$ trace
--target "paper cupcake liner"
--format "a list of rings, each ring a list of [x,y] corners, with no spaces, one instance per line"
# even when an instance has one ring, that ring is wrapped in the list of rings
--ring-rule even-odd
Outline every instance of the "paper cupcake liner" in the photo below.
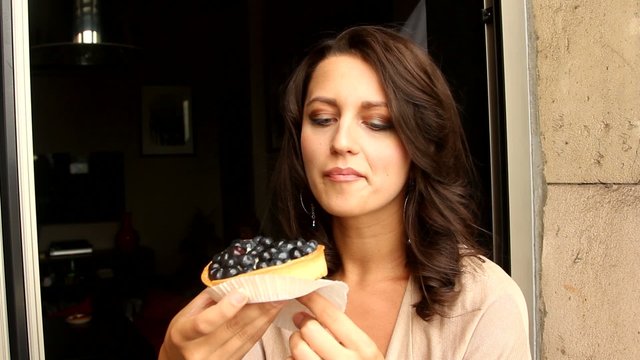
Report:
[[[316,291],[333,303],[341,312],[346,309],[348,287],[344,282],[321,279],[317,280],[308,280],[288,276],[264,274],[264,275],[247,276],[232,278],[218,285],[207,288],[213,300],[218,301],[234,289],[241,289],[247,294],[249,303],[256,303],[291,300]],[[287,301],[274,322],[276,326],[293,331],[297,330],[292,321],[293,314],[302,311],[310,311],[297,301]]]

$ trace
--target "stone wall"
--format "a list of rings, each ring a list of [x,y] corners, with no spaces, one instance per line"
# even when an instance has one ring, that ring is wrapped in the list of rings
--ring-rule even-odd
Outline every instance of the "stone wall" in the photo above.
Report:
[[[542,337],[541,349],[542,359],[640,359],[640,200],[640,0],[576,0],[570,1],[530,0],[532,34],[535,48],[537,108],[547,190],[543,214],[543,233],[540,268]]]

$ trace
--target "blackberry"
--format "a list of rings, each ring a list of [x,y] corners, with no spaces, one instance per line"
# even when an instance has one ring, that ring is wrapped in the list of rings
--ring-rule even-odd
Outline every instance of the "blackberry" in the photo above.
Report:
[[[259,255],[259,259],[263,261],[268,261],[272,259],[273,255],[270,251],[266,251],[260,254]]]
[[[289,253],[288,251],[284,250],[282,251],[280,251],[275,255],[274,260],[280,260],[284,262],[290,260]]]
[[[249,251],[249,254],[253,256],[257,256],[265,250],[265,248],[263,245],[259,244],[256,245],[256,246]]]
[[[273,239],[269,237],[260,237],[258,241],[259,244],[264,246],[266,248],[271,247],[273,244]]]
[[[311,253],[315,250],[317,246],[315,247],[312,246],[308,244],[301,248],[302,256],[307,255]]]
[[[239,259],[236,257],[231,257],[226,260],[222,261],[221,266],[221,267],[226,268],[232,268],[238,266],[239,262]]]
[[[240,259],[240,266],[245,269],[250,270],[254,269],[255,264],[257,259],[253,256],[249,254],[244,254]]]
[[[213,269],[210,268],[209,274],[209,278],[212,280],[218,280],[224,278],[224,269],[223,269],[220,267]]]
[[[275,259],[269,262],[269,266],[275,266],[284,264],[284,261],[279,259]]]
[[[296,247],[296,243],[284,242],[278,246],[278,250],[280,251],[287,252],[291,250]]]
[[[225,278],[235,276],[243,272],[241,267],[237,266],[233,267],[231,267],[224,270],[224,274]]]
[[[273,238],[265,236],[257,236],[251,239],[236,239],[224,250],[214,255],[208,269],[208,276],[210,280],[220,280],[255,270],[283,264],[290,261],[312,253],[317,248],[318,244],[316,240],[311,240],[307,241],[301,238],[289,240],[284,239],[274,240]]]
[[[300,249],[296,248],[294,248],[289,251],[289,258],[292,259],[296,259],[302,257],[302,253]]]

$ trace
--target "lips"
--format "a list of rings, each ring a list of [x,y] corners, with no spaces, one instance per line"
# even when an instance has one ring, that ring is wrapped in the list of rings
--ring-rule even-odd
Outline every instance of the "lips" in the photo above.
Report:
[[[323,175],[327,178],[333,181],[342,182],[346,182],[359,180],[365,177],[357,171],[351,168],[346,168],[334,167],[324,172]]]

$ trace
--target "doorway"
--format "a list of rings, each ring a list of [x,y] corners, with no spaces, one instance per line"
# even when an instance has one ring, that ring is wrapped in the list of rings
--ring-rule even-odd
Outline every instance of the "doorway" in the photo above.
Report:
[[[186,298],[192,289],[176,285],[193,270],[185,264],[198,263],[197,254],[183,252],[185,243],[201,247],[204,241],[222,246],[224,241],[259,226],[260,208],[265,201],[260,190],[267,180],[277,148],[277,125],[272,122],[279,87],[303,50],[325,34],[358,23],[402,23],[416,7],[417,1],[331,1],[316,7],[294,1],[255,1],[244,3],[207,4],[190,0],[177,5],[162,2],[154,10],[124,1],[110,2],[104,13],[119,14],[111,25],[113,42],[135,47],[121,63],[97,63],[86,68],[65,62],[32,64],[33,153],[46,158],[55,154],[64,154],[81,169],[90,163],[92,153],[118,153],[123,159],[118,168],[122,170],[124,190],[115,190],[117,196],[124,195],[123,208],[133,214],[133,223],[140,235],[140,242],[151,250],[146,258],[153,272],[140,275],[161,279]],[[452,83],[461,108],[475,162],[481,176],[486,199],[490,190],[488,142],[482,134],[487,134],[487,105],[484,36],[480,7],[468,0],[465,6],[454,7],[427,1],[427,29],[430,51]],[[195,141],[193,153],[160,156],[145,153],[140,147],[142,88],[148,86],[179,87],[190,87]],[[108,283],[113,264],[108,252],[121,221],[119,216],[107,216],[100,219],[52,223],[38,223],[38,252],[46,254],[53,242],[87,237],[95,252],[106,251],[105,265],[88,271],[101,271]],[[64,42],[65,30],[44,32],[45,24],[31,21],[32,46]],[[490,201],[485,201],[483,225],[491,232]],[[127,297],[123,308],[136,314],[136,297]],[[70,13],[48,9],[47,15],[60,13],[60,22],[69,25]],[[30,15],[34,21],[44,16],[36,12],[38,1],[33,1]],[[56,358],[56,347],[67,347],[49,343],[47,358]],[[171,297],[164,300],[178,308],[183,298]],[[120,298],[111,303],[99,305],[118,307]],[[153,349],[158,341],[145,339]],[[42,281],[52,273],[40,273]],[[71,263],[66,263],[64,272],[72,268]],[[45,344],[51,334],[44,332]],[[82,270],[76,261],[73,270]]]

